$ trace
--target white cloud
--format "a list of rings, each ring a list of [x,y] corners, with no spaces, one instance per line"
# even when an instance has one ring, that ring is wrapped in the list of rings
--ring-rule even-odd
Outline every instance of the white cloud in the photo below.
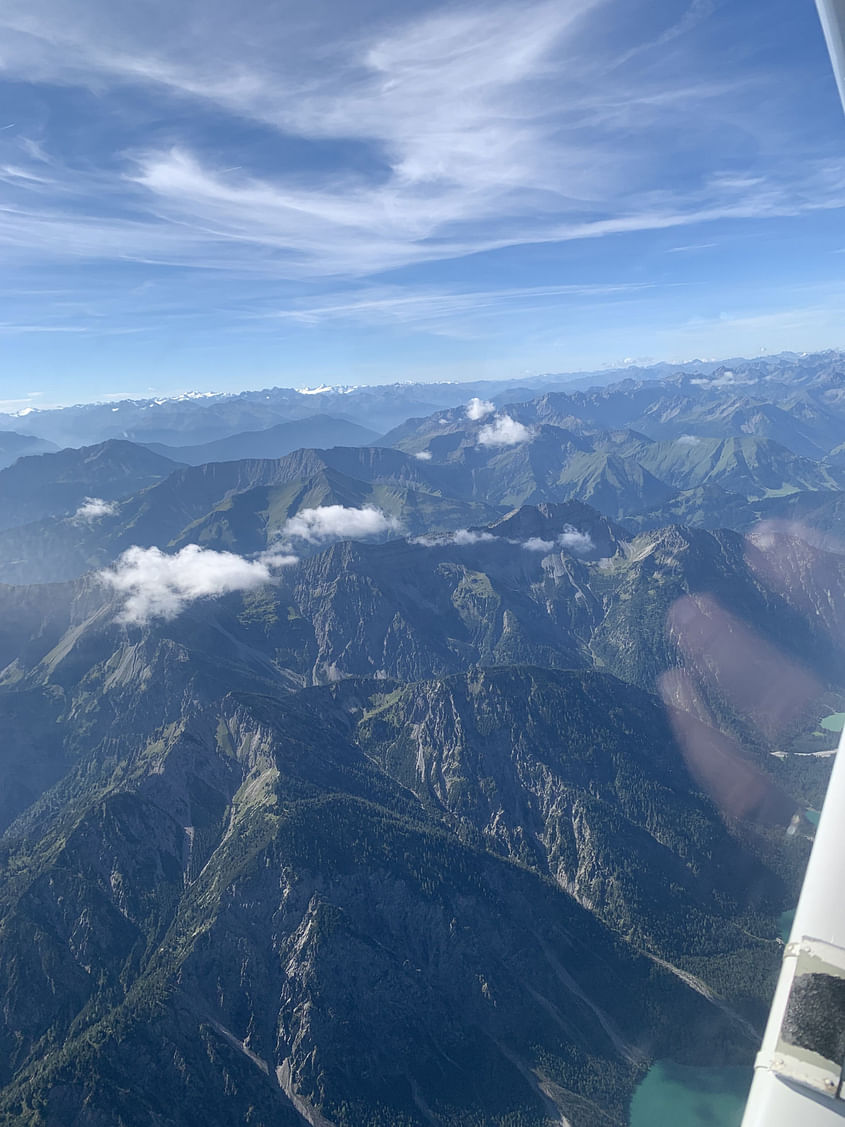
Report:
[[[683,434],[675,440],[676,444],[692,446],[700,444],[701,440],[699,437],[691,434]]]
[[[24,417],[39,410],[44,404],[34,404],[33,400],[44,395],[42,392],[29,392],[24,398],[16,399],[0,399],[0,411],[13,414],[19,417]]]
[[[524,550],[542,552],[550,552],[558,546],[576,554],[584,554],[595,550],[595,545],[589,533],[583,533],[570,524],[566,524],[562,533],[557,536],[556,540],[549,540],[539,537],[531,537],[524,541],[510,541],[514,543],[520,543]]]
[[[100,216],[82,216],[77,232],[59,190],[48,196],[57,206],[16,209],[17,235],[4,220],[0,228],[15,244],[37,238],[45,251],[50,237],[66,231],[68,242],[56,241],[55,252],[83,254],[96,243],[105,256],[191,259],[269,262],[275,274],[359,274],[474,252],[491,243],[491,234],[478,232],[478,222],[510,216],[510,226],[535,225],[524,191],[558,192],[548,147],[557,132],[534,86],[550,83],[550,61],[598,0],[580,0],[563,8],[546,0],[518,11],[506,4],[402,17],[386,11],[373,23],[346,20],[341,6],[311,38],[259,2],[247,17],[230,8],[209,19],[202,5],[186,0],[164,29],[153,19],[124,18],[112,6],[97,1],[71,22],[51,0],[12,1],[0,17],[9,62],[28,80],[100,88],[146,85],[183,102],[187,98],[298,137],[333,142],[348,140],[376,151],[387,175],[367,179],[354,164],[303,177],[298,169],[257,176],[243,161],[216,168],[198,158],[192,141],[134,152],[134,167],[121,178],[104,169],[84,180],[78,170],[49,164],[51,174],[69,180],[77,194],[100,200]],[[114,193],[129,199],[136,212],[130,219],[110,220]],[[569,185],[599,176],[592,164],[573,162]],[[43,176],[43,160],[35,168],[16,162],[29,177]],[[520,230],[505,237],[505,244],[531,236]]]
[[[430,461],[433,455],[430,451],[424,450],[415,453],[414,456],[417,459],[423,461]]]
[[[97,0],[76,7],[72,21],[59,0],[6,0],[0,13],[6,75],[32,83],[95,90],[107,111],[118,116],[134,90],[146,90],[129,112],[132,164],[121,169],[95,149],[68,166],[52,157],[48,141],[20,136],[9,156],[14,199],[0,216],[0,239],[14,252],[176,262],[294,276],[371,274],[395,267],[516,245],[676,227],[718,219],[771,217],[842,204],[842,183],[805,160],[798,171],[773,163],[766,176],[719,168],[691,194],[682,168],[676,178],[643,156],[665,141],[666,129],[686,131],[706,154],[712,153],[714,114],[731,137],[772,132],[764,149],[784,153],[790,142],[759,117],[765,95],[790,105],[785,76],[734,65],[714,74],[712,54],[698,50],[689,22],[631,21],[625,27],[626,51],[617,51],[604,33],[604,5],[597,1],[467,4],[405,14],[399,5],[331,5],[309,19],[287,20],[272,4],[224,5],[187,0],[178,5],[121,6]],[[222,152],[217,167],[200,158],[204,137],[190,128],[217,112],[292,136],[373,154],[378,174],[367,178],[357,157],[318,170],[279,166],[268,172],[264,145],[251,168],[248,143]],[[145,148],[142,105],[158,106],[168,99],[178,108],[173,145]]]
[[[453,543],[460,546],[470,545],[482,542],[490,542],[497,538],[491,534],[486,532],[478,532],[470,530],[463,529],[455,531],[451,538]]]
[[[0,334],[6,335],[64,333],[84,333],[88,331],[87,327],[76,325],[46,325],[30,323],[25,324],[6,322],[1,322],[0,327]]]
[[[173,555],[167,555],[157,548],[132,547],[125,551],[112,568],[101,571],[98,576],[107,585],[125,597],[120,619],[127,623],[144,624],[154,618],[170,619],[176,616],[190,603],[201,598],[219,596],[232,591],[253,589],[269,582],[272,578],[269,562],[249,561],[238,555],[188,545]]]
[[[753,378],[738,376],[732,371],[726,370],[717,376],[697,378],[691,379],[691,384],[704,387],[717,388],[747,384],[755,382]]]
[[[529,440],[532,436],[532,432],[528,427],[506,415],[498,415],[493,422],[481,428],[478,434],[477,443],[482,446],[509,446],[519,444]]]
[[[331,539],[362,538],[400,530],[399,519],[387,515],[379,508],[369,505],[360,508],[348,507],[341,505],[330,505],[317,508],[306,508],[287,520],[280,533],[281,538],[300,539],[310,543],[318,543]]]
[[[711,243],[706,243],[683,245],[668,248],[668,253],[685,253],[714,248],[718,246],[718,243],[709,242]]]
[[[489,532],[466,529],[460,529],[452,532],[427,535],[411,538],[409,542],[425,547],[441,547],[449,545],[464,546],[493,542],[510,544],[534,552],[551,552],[557,545],[575,554],[583,554],[595,550],[595,545],[589,533],[580,531],[570,524],[566,524],[562,532],[553,541],[538,537],[532,537],[522,540],[497,536]]]
[[[115,515],[119,507],[116,502],[109,502],[100,498],[86,497],[71,519],[77,523],[91,523],[104,517]]]
[[[656,282],[610,282],[601,284],[582,284],[473,290],[461,290],[429,287],[413,290],[406,286],[369,286],[323,294],[318,299],[305,295],[292,295],[288,305],[258,316],[262,319],[276,319],[308,325],[349,321],[380,325],[419,326],[427,331],[444,335],[467,337],[468,321],[479,322],[477,332],[490,333],[489,322],[515,312],[529,312],[576,302],[638,296],[656,288]],[[488,414],[494,411],[494,405],[476,398],[467,407],[469,418],[482,418],[469,412],[473,404],[485,404]]]
[[[0,223],[4,265],[75,259],[87,263],[74,297],[53,310],[22,300],[0,333],[66,335],[79,348],[110,325],[114,332],[143,331],[212,309],[218,330],[299,335],[303,325],[339,320],[418,327],[424,332],[464,338],[514,335],[512,314],[530,319],[522,338],[547,342],[553,325],[562,333],[525,360],[535,371],[551,371],[561,349],[589,368],[607,359],[576,340],[594,324],[607,325],[612,356],[624,350],[613,339],[630,319],[639,334],[624,349],[691,356],[753,354],[761,344],[805,348],[836,342],[842,302],[803,315],[798,336],[766,297],[767,324],[683,325],[697,301],[642,305],[643,312],[579,315],[590,286],[509,288],[509,278],[494,270],[487,289],[467,294],[425,284],[412,268],[395,283],[352,284],[354,279],[385,277],[380,271],[511,247],[638,233],[643,245],[705,255],[712,223],[749,233],[750,221],[805,214],[812,223],[845,203],[844,161],[796,134],[803,63],[797,58],[773,73],[752,34],[737,39],[741,58],[718,57],[707,45],[730,33],[730,5],[716,5],[700,37],[666,5],[626,4],[619,21],[606,21],[607,4],[596,0],[398,4],[321,4],[292,16],[267,0],[241,5],[185,0],[169,8],[158,0],[129,5],[89,0],[69,16],[64,0],[6,0],[0,7],[4,78],[31,88],[31,108],[1,140],[0,167],[7,169]],[[87,117],[69,159],[52,101],[81,104],[70,88],[82,90]],[[149,299],[110,286],[101,263],[116,261],[139,278],[159,274]],[[682,134],[692,164],[653,159]],[[503,376],[515,361],[504,349],[493,364]],[[186,286],[179,267],[202,267]],[[666,346],[657,350],[653,333],[666,333]],[[682,6],[699,10],[707,0],[690,0]]]
[[[488,532],[460,529],[449,533],[411,538],[410,542],[425,547],[440,547],[449,545],[468,546],[485,542],[491,542],[499,538]]]
[[[595,550],[595,544],[589,533],[579,531],[570,524],[566,524],[562,533],[558,536],[557,541],[560,546],[576,554],[583,554]]]
[[[495,407],[493,403],[489,401],[483,400],[478,397],[473,397],[466,406],[466,414],[469,419],[473,421],[478,421],[494,413]]]
[[[292,566],[299,562],[299,557],[294,554],[277,549],[270,548],[258,555],[258,561],[272,568],[282,568]]]

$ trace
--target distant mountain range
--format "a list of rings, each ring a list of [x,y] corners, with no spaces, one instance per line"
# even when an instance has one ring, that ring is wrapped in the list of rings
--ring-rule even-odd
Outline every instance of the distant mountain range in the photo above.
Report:
[[[810,356],[787,353],[755,360],[697,361],[681,364],[630,365],[622,369],[541,375],[522,380],[458,382],[437,384],[403,383],[356,387],[324,387],[316,389],[269,388],[235,394],[186,394],[170,398],[113,401],[46,410],[29,408],[15,414],[0,414],[0,427],[37,436],[61,446],[92,445],[111,438],[176,446],[204,444],[242,432],[265,429],[318,414],[341,417],[382,434],[411,417],[424,417],[437,410],[458,406],[475,396],[499,405],[532,399],[547,392],[628,384],[648,385],[674,378],[686,379],[692,388],[695,380],[717,381],[716,387],[755,388],[770,400],[778,387],[787,395],[789,386],[823,387],[825,380],[836,381],[842,362],[841,353],[829,352]]]
[[[401,440],[407,450],[368,447],[297,451],[281,458],[228,461],[181,469],[152,451],[123,442],[29,459],[0,472],[0,487],[9,482],[0,503],[0,577],[8,582],[48,582],[70,578],[111,561],[132,544],[178,549],[191,542],[247,554],[271,548],[289,520],[300,511],[326,505],[375,506],[411,536],[481,525],[519,505],[580,500],[633,528],[659,527],[676,520],[712,527],[748,528],[760,517],[790,517],[802,496],[806,504],[839,513],[845,469],[797,455],[771,440],[747,436],[738,438],[654,441],[630,430],[579,434],[552,424],[532,425],[530,440],[501,447],[478,443],[485,422],[468,423],[464,415],[453,412],[454,418],[441,428],[442,415],[421,425],[423,450],[416,435]],[[87,496],[111,502],[77,517],[76,510]],[[528,418],[537,408],[524,404],[512,415]],[[835,516],[824,523],[832,532]]]
[[[234,395],[203,395],[143,400],[127,400],[47,410],[28,409],[25,415],[0,415],[0,426],[39,436],[62,446],[93,444],[114,438],[172,446],[205,444],[245,432],[265,430],[279,424],[307,419],[317,415],[344,419],[381,434],[413,415],[425,415],[441,407],[460,404],[473,394],[502,395],[512,400],[514,385],[485,382],[473,384],[400,384],[349,389],[329,389],[311,394],[288,388],[274,388]],[[528,386],[523,397],[533,394]]]
[[[0,431],[0,468],[10,465],[19,458],[27,455],[44,453],[58,449],[55,444],[32,435],[18,433],[14,431]]]
[[[845,363],[834,353],[642,370],[606,385],[560,391],[551,375],[522,386],[479,384],[262,393],[33,412],[21,420],[55,442],[85,434],[97,442],[20,458],[0,472],[0,1117],[12,1127],[184,1127],[185,1123],[304,1127],[549,1127],[625,1127],[632,1090],[656,1058],[708,1065],[752,1062],[782,952],[778,917],[795,902],[832,750],[820,718],[845,709]]]
[[[279,458],[303,447],[350,446],[372,445],[379,437],[378,433],[351,421],[326,415],[315,415],[293,422],[281,423],[263,430],[245,432],[200,445],[172,447],[161,444],[148,444],[148,448],[175,461],[192,465],[199,465],[211,462],[263,458]]]
[[[34,455],[19,458],[10,466],[0,471],[0,530],[49,517],[66,516],[84,523],[102,517],[110,508],[109,504],[96,505],[77,516],[79,508],[94,497],[105,503],[132,494],[163,479],[180,466],[179,462],[125,441],[114,440],[95,446],[64,450],[42,456]]]

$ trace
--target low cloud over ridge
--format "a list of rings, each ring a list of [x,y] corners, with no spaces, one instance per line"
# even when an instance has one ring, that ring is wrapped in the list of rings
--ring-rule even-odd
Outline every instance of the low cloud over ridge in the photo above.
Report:
[[[233,553],[216,551],[191,544],[171,556],[154,547],[146,548],[134,546],[126,550],[111,568],[101,571],[98,576],[105,584],[126,597],[119,620],[126,623],[142,625],[155,618],[170,619],[175,617],[190,603],[201,598],[220,596],[233,591],[253,589],[272,581],[271,566],[280,566],[278,559],[250,561]]]
[[[106,516],[111,516],[116,514],[118,510],[118,502],[108,502],[101,498],[91,497],[86,497],[71,519],[77,523],[91,523]]]
[[[286,521],[280,533],[282,539],[290,538],[303,540],[309,543],[318,543],[332,539],[362,538],[400,530],[400,523],[397,518],[389,516],[376,506],[368,505],[358,508],[339,505],[330,505],[321,507],[304,509]]]
[[[499,415],[490,423],[480,429],[478,436],[478,445],[485,446],[511,446],[530,440],[532,433],[528,427],[507,415]]]
[[[411,538],[410,542],[424,547],[434,547],[452,545],[467,546],[482,542],[489,542],[499,539],[491,533],[466,529],[459,529],[449,533]]]
[[[494,413],[495,407],[493,403],[489,401],[480,399],[479,397],[473,397],[466,406],[466,414],[469,419],[473,421],[478,421]]]
[[[585,554],[595,550],[595,544],[589,533],[580,531],[570,524],[566,524],[555,540],[547,540],[540,537],[532,537],[522,542],[522,547],[526,550],[548,552],[552,551],[556,546],[567,550],[575,554]]]
[[[596,546],[589,533],[580,531],[570,524],[566,524],[560,534],[553,540],[535,536],[522,540],[517,538],[498,536],[487,531],[480,531],[468,529],[459,529],[452,532],[418,536],[410,538],[410,543],[429,548],[449,546],[468,546],[480,543],[496,543],[520,546],[527,551],[544,552],[552,552],[557,546],[576,554],[584,554],[594,551]]]
[[[582,532],[578,530],[570,524],[565,524],[563,532],[557,537],[557,542],[560,546],[569,550],[577,554],[586,553],[595,550],[595,544],[589,533]]]

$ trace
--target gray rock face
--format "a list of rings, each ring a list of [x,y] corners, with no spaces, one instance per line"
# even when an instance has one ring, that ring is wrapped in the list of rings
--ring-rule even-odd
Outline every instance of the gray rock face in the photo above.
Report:
[[[399,778],[417,771],[380,746],[375,731],[393,727],[406,706],[431,716],[469,691],[483,718],[506,688],[512,709],[536,704],[547,718],[559,712],[561,694],[584,708],[604,706],[609,681],[526,670],[395,692],[367,682],[295,695],[289,702],[230,695],[159,732],[129,762],[93,756],[66,780],[61,811],[41,810],[32,826],[8,835],[0,975],[6,987],[1,1035],[8,1063],[0,1107],[12,1123],[99,1123],[110,1109],[126,1124],[237,1121],[350,1124],[484,1121],[544,1123],[551,1113],[585,1123],[623,1119],[625,1094],[649,1055],[677,1042],[677,1015],[738,1051],[749,1041],[740,1017],[731,1019],[663,966],[664,937],[621,941],[627,922],[599,890],[620,879],[620,903],[636,879],[621,872],[620,859],[637,832],[610,827],[582,796],[571,803],[571,844],[516,863],[519,839],[560,837],[567,786],[574,796],[579,785],[543,773],[539,763],[555,755],[583,780],[583,751],[561,752],[557,726],[540,737],[533,774],[517,744],[495,794],[481,776],[489,806],[534,801],[533,818],[511,811],[505,836],[458,795],[453,768],[443,771],[447,802],[419,796]],[[683,839],[683,848],[699,856],[728,848],[726,832],[698,798],[700,831]],[[716,862],[698,880],[704,926],[718,920],[706,888],[712,882],[724,893],[731,881]],[[568,847],[575,875],[570,894],[563,859]],[[759,958],[774,956],[774,945],[756,944]],[[597,1076],[613,1077],[613,1084],[594,1091]]]
[[[488,448],[450,393],[433,416],[406,423],[393,439],[405,448],[339,448],[169,471],[86,524],[61,514],[0,533],[1,573],[31,585],[0,587],[0,1115],[8,1127],[295,1127],[549,1127],[623,1127],[633,1086],[656,1056],[705,1063],[751,1061],[780,955],[776,918],[793,900],[808,846],[809,824],[787,838],[783,830],[818,790],[827,761],[794,752],[817,749],[817,719],[840,706],[844,670],[845,566],[837,541],[841,495],[832,435],[840,408],[834,361],[781,360],[746,373],[772,389],[769,407],[704,387],[702,373],[538,399],[501,408],[532,431],[530,443]],[[265,549],[288,516],[324,504],[376,505],[404,524],[402,538],[308,546],[266,586],[213,598],[186,596],[176,615],[126,622],[121,596],[91,573],[132,544],[172,551],[193,543],[248,555]],[[53,457],[75,490],[117,457],[126,479],[163,470],[124,442]],[[230,415],[242,430],[261,422],[249,398],[212,409],[205,438],[219,438]],[[778,445],[791,426],[804,444],[794,453]],[[185,417],[176,406],[161,415],[181,434]],[[797,525],[819,513],[817,535]],[[695,528],[657,518],[689,516]],[[717,510],[737,527],[717,528]]]

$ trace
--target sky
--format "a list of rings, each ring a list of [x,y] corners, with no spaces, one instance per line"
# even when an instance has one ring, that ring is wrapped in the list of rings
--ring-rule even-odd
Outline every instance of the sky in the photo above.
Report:
[[[845,339],[845,125],[812,0],[557,0],[550,2],[431,3],[424,0],[239,0],[135,0],[0,0],[0,410],[102,399],[261,387],[512,378],[654,360],[680,360],[841,347]]]

